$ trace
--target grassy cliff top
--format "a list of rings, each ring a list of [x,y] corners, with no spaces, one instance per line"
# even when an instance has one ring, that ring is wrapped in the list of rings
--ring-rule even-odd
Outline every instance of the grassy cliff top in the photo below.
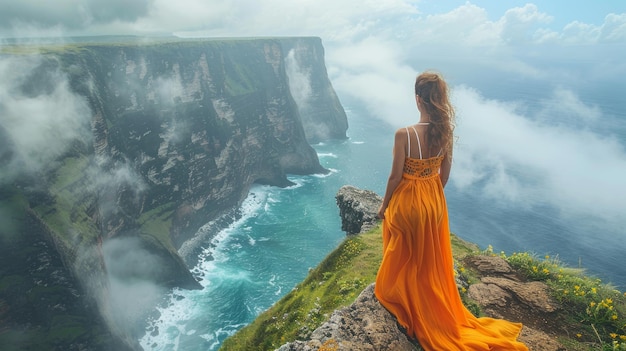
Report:
[[[322,40],[318,37],[309,36],[297,37],[218,37],[194,38],[183,38],[171,36],[156,37],[126,36],[85,36],[85,37],[25,39],[5,39],[3,43],[0,41],[0,54],[10,54],[14,55],[25,54],[32,54],[51,53],[72,50],[77,50],[84,47],[103,46],[111,47],[150,46],[155,46],[167,44],[194,44],[211,42],[214,43],[228,43],[249,42],[263,40],[276,40],[303,39]]]
[[[307,339],[311,332],[322,324],[334,310],[351,304],[364,288],[375,281],[376,274],[382,258],[382,248],[381,229],[378,227],[366,233],[348,237],[314,269],[310,271],[306,279],[249,325],[245,327],[224,342],[220,350],[273,350],[288,342]],[[542,281],[548,285],[552,296],[561,306],[557,315],[549,316],[561,321],[557,335],[550,334],[569,350],[626,350],[626,296],[609,285],[603,284],[598,280],[584,275],[582,271],[565,267],[553,258],[547,257],[540,259],[530,253],[517,253],[507,256],[503,253],[496,254],[491,247],[481,251],[477,246],[452,235],[453,252],[456,262],[457,274],[471,283],[476,281],[475,272],[463,266],[463,258],[472,255],[502,256],[521,276],[530,281]],[[462,290],[462,298],[473,313],[481,315],[481,308],[467,298]],[[559,331],[564,325],[566,330]]]

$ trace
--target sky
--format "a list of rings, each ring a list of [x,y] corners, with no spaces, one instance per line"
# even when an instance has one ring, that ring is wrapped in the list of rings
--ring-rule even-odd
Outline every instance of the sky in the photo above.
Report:
[[[416,117],[412,88],[415,75],[424,69],[437,69],[451,84],[453,101],[457,110],[457,147],[452,182],[459,190],[473,186],[484,186],[484,194],[527,207],[541,198],[572,213],[590,215],[619,223],[625,223],[626,200],[614,196],[615,189],[626,189],[626,146],[623,107],[616,99],[598,98],[600,89],[626,89],[626,0],[545,0],[529,1],[507,0],[288,0],[132,0],[19,0],[0,0],[0,38],[27,38],[59,37],[71,42],[73,36],[114,35],[174,35],[183,37],[280,36],[318,36],[323,40],[329,77],[346,108],[360,103],[374,116],[397,128],[414,122]],[[13,99],[14,119],[2,117],[23,134],[29,134],[29,126],[38,125],[49,133],[45,116],[29,124],[22,119],[24,109],[54,110],[57,98],[50,96],[48,100],[34,105],[23,99]],[[6,72],[0,85],[0,96],[11,102],[9,76],[17,76],[15,64],[0,63],[0,71]],[[67,116],[71,123],[84,107],[74,101]],[[530,170],[543,176],[530,182],[518,169]],[[27,153],[40,147],[23,143],[21,149]],[[55,92],[64,96],[70,93],[61,85]],[[589,169],[602,169],[591,177]],[[49,139],[62,140],[56,132]]]

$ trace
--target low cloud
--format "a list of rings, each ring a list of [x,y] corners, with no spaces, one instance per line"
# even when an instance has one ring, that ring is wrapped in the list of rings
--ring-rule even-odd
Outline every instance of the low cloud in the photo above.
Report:
[[[370,37],[364,40],[351,44],[337,47],[331,46],[327,58],[330,67],[329,72],[333,85],[340,95],[362,102],[373,116],[387,121],[394,126],[404,124],[414,116],[415,104],[413,97],[413,81],[417,73],[414,68],[405,63],[405,52],[401,46],[394,42],[387,41],[382,38]]]
[[[135,0],[131,1],[121,0],[57,0],[53,2],[49,1],[25,0],[18,1],[0,0],[0,7],[2,11],[0,15],[0,27],[9,27],[29,25],[35,25],[41,28],[55,27],[59,26],[68,29],[84,29],[93,24],[119,22],[131,22],[148,15],[153,1],[149,0]]]
[[[288,53],[285,59],[285,67],[289,82],[289,86],[291,94],[298,105],[300,109],[307,109],[309,105],[312,93],[311,82],[311,72],[301,67],[300,66],[297,60],[295,50],[291,49]]]
[[[164,287],[155,284],[153,278],[158,277],[163,263],[160,258],[143,247],[139,238],[133,237],[122,237],[107,240],[103,246],[103,253],[109,277],[109,305],[111,309],[111,314],[119,327],[123,330],[130,330],[136,335],[142,335],[145,320],[162,298],[166,291]]]
[[[125,207],[132,208],[136,207],[142,200],[141,194],[148,188],[143,178],[133,167],[127,160],[113,161],[107,158],[98,158],[96,162],[88,169],[89,189],[84,189],[98,195],[98,207],[101,215],[107,218],[120,212],[124,212]]]
[[[24,55],[0,58],[0,74],[3,78],[0,82],[0,131],[6,139],[0,145],[0,154],[5,165],[0,172],[0,184],[10,182],[22,175],[30,175],[44,171],[50,166],[77,141],[84,142],[90,141],[91,133],[89,124],[91,115],[88,105],[84,98],[72,92],[66,76],[60,72],[53,62],[42,62],[39,57]]]
[[[593,123],[593,119],[580,121],[576,124],[559,123],[554,125],[553,121],[539,120],[521,114],[515,104],[508,104],[484,98],[472,88],[456,87],[455,92],[455,103],[462,118],[457,127],[458,143],[455,153],[454,171],[452,177],[453,184],[460,190],[470,187],[482,187],[484,195],[499,201],[505,200],[526,207],[548,204],[562,210],[563,215],[590,216],[617,223],[626,210],[626,202],[624,198],[615,195],[616,189],[626,189],[626,179],[621,175],[626,174],[626,150],[614,135],[601,135],[581,126]],[[571,111],[581,108],[595,114],[599,113],[596,107],[586,106],[569,91],[557,90],[552,101],[547,105],[552,114],[572,115]],[[568,99],[561,99],[564,94]]]

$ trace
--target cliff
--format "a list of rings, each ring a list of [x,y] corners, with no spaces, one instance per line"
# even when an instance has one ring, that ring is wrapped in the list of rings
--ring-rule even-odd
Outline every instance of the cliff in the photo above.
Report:
[[[394,318],[376,299],[373,284],[382,256],[382,243],[380,229],[374,217],[382,199],[375,193],[350,186],[343,186],[336,195],[343,228],[349,234],[344,242],[313,270],[303,282],[253,322],[224,342],[221,350],[238,350],[243,349],[289,351],[340,350],[422,350],[418,341],[407,337]],[[508,256],[496,254],[489,248],[483,251],[451,234],[458,289],[464,303],[474,315],[506,319],[524,323],[519,339],[531,350],[544,351],[615,349],[626,350],[626,295],[592,277],[586,277],[580,272],[560,265],[553,259],[540,260],[526,253],[519,253]]]
[[[168,288],[199,288],[184,259],[192,260],[196,235],[200,242],[213,232],[199,230],[206,222],[221,223],[239,215],[236,209],[253,183],[288,186],[287,174],[325,173],[309,143],[334,138],[345,138],[347,118],[327,77],[322,43],[319,38],[262,39],[202,40],[150,40],[116,44],[83,43],[42,48],[24,47],[2,47],[0,67],[5,78],[1,93],[0,158],[4,166],[0,175],[0,199],[2,276],[0,283],[0,341],[15,348],[104,349],[138,348],[135,335],[143,332],[141,321]],[[41,275],[38,263],[24,264],[42,256],[52,275]],[[32,305],[29,300],[49,299],[45,305]],[[95,320],[91,329],[83,320]]]

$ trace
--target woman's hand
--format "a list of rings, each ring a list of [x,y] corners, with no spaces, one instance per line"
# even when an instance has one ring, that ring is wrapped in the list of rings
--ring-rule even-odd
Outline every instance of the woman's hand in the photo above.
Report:
[[[385,215],[386,206],[381,205],[378,211],[378,218],[380,218],[382,220],[386,219],[384,213]]]

